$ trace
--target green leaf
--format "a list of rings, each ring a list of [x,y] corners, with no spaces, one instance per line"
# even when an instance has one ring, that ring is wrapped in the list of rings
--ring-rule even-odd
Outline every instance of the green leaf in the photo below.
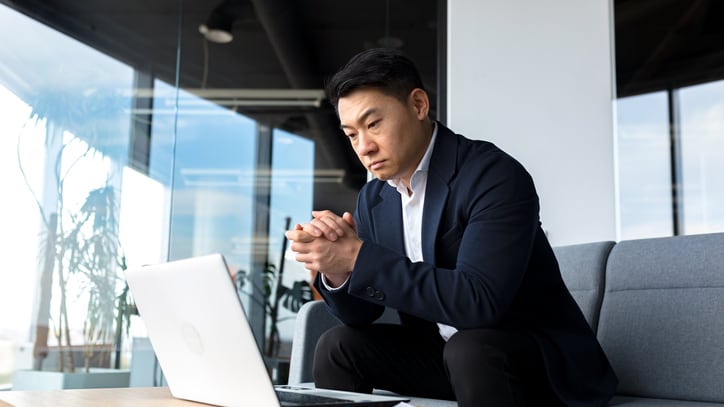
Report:
[[[308,282],[304,280],[299,280],[294,282],[291,288],[289,288],[282,286],[279,288],[283,288],[282,293],[279,295],[282,302],[282,306],[293,312],[298,312],[302,305],[305,303],[313,300],[313,292]]]

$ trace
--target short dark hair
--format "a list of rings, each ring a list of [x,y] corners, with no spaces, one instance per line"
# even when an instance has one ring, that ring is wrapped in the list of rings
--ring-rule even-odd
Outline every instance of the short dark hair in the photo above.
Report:
[[[337,111],[339,99],[358,89],[369,88],[375,88],[385,94],[396,98],[404,103],[411,91],[416,88],[425,90],[419,73],[414,63],[398,50],[389,48],[373,48],[359,53],[351,58],[347,64],[342,68],[330,79],[325,88],[328,99]]]

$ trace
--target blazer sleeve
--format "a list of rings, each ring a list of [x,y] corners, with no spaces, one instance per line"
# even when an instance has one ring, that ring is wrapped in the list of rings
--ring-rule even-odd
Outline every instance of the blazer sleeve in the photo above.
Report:
[[[369,324],[373,322],[382,315],[385,307],[380,304],[368,301],[369,295],[362,297],[351,295],[348,292],[350,281],[347,281],[346,287],[335,291],[330,291],[325,288],[321,281],[321,273],[317,273],[314,284],[318,291],[325,301],[331,313],[346,325],[355,326]],[[360,194],[354,216],[357,227],[357,233],[361,240],[369,240],[368,225],[359,217],[360,208],[366,208],[366,203],[363,198],[363,194]]]

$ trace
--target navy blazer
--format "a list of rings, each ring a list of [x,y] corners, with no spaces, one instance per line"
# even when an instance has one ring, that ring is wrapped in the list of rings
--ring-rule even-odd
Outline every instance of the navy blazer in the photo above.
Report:
[[[469,140],[438,123],[438,131],[429,167],[422,223],[423,262],[411,262],[405,254],[400,194],[384,181],[372,180],[361,189],[355,214],[358,233],[363,244],[346,289],[332,292],[323,289],[318,278],[315,284],[333,313],[347,325],[371,324],[388,306],[399,311],[401,323],[429,329],[431,335],[438,335],[436,321],[461,329],[497,328],[530,334],[539,344],[550,381],[560,398],[571,406],[605,405],[616,389],[617,379],[593,332],[563,282],[555,255],[540,225],[538,197],[532,179],[521,164],[489,142]]]

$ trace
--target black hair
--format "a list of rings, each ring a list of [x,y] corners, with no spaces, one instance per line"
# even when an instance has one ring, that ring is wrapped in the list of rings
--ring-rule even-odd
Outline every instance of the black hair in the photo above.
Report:
[[[358,89],[369,88],[375,88],[385,94],[396,98],[404,103],[412,90],[418,88],[425,90],[419,73],[414,63],[398,50],[389,48],[375,48],[361,52],[354,56],[330,79],[325,88],[328,99],[337,111],[339,99]]]

